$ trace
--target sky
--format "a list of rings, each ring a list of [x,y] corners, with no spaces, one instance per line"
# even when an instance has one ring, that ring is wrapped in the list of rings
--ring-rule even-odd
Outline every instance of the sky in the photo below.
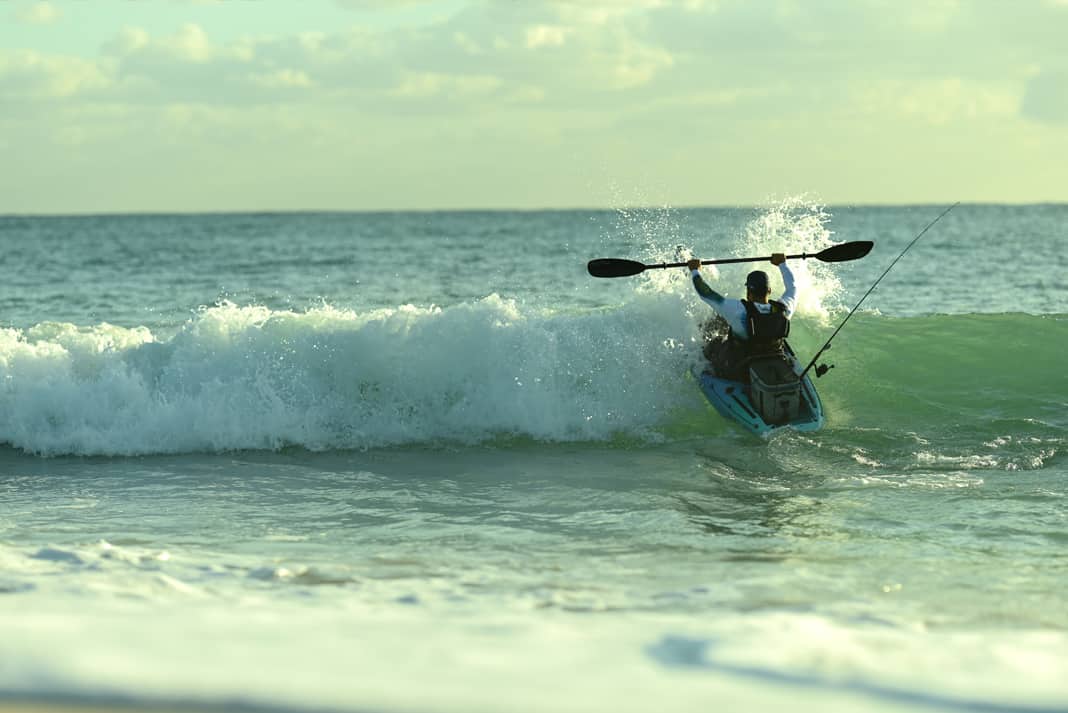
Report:
[[[53,0],[0,0],[0,214],[204,211],[522,209],[644,206],[757,205],[797,195],[831,205],[974,202],[1068,202],[1068,0]]]

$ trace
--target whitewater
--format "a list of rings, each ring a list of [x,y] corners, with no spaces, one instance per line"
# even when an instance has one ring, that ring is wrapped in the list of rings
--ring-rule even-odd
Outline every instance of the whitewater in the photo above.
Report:
[[[873,240],[872,254],[853,263],[792,262],[800,298],[790,340],[802,359],[814,354],[871,284],[942,206],[830,207],[793,199],[758,208],[511,212],[0,217],[5,277],[0,294],[0,702],[392,711],[736,709],[1068,711],[1068,556],[1068,379],[1062,355],[1068,345],[1067,206],[962,205],[945,217],[888,275],[823,357],[835,368],[816,382],[829,418],[820,432],[757,440],[716,415],[689,374],[701,357],[700,324],[709,314],[682,270],[647,271],[638,277],[596,280],[584,271],[591,257],[620,257],[648,262],[809,252],[848,240]],[[709,284],[737,297],[750,264],[708,271]]]

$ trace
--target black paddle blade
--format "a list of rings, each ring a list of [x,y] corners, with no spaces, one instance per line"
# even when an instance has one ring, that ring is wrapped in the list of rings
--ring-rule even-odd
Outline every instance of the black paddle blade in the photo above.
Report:
[[[596,277],[606,278],[630,276],[638,274],[644,271],[646,267],[643,263],[622,259],[603,258],[589,261],[587,267],[590,275]]]
[[[839,262],[853,260],[861,258],[867,255],[873,247],[874,243],[871,241],[855,241],[844,243],[827,248],[812,256],[824,262]]]

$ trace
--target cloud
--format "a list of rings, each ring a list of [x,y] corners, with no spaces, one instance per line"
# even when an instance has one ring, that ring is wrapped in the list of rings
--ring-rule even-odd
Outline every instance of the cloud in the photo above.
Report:
[[[142,103],[202,102],[208,104],[230,105],[243,102],[258,103],[273,90],[283,90],[312,83],[308,74],[299,67],[286,63],[256,63],[256,42],[243,39],[226,44],[216,43],[200,25],[189,23],[170,34],[154,35],[139,27],[125,27],[103,47],[102,61],[113,67],[117,82],[112,100]]]
[[[389,93],[395,96],[420,98],[446,96],[454,98],[459,96],[482,95],[494,92],[501,87],[502,81],[497,77],[491,75],[471,76],[458,76],[429,73],[407,75],[400,85]]]
[[[52,100],[70,98],[89,93],[100,94],[114,86],[113,72],[104,64],[97,61],[80,58],[46,54],[31,50],[0,50],[0,96],[29,100]]]
[[[532,0],[517,6],[480,2],[447,17],[427,20],[427,24],[386,29],[357,26],[347,28],[221,41],[202,25],[189,23],[170,33],[158,34],[136,27],[124,27],[104,47],[100,57],[84,60],[85,68],[95,67],[97,89],[113,91],[110,100],[157,104],[199,102],[222,105],[292,100],[299,89],[302,101],[360,106],[379,114],[410,111],[412,100],[449,99],[437,105],[442,113],[486,111],[485,101],[553,104],[572,108],[582,104],[604,106],[605,95],[648,86],[674,64],[670,51],[642,40],[640,31],[627,24],[643,2]]]
[[[250,80],[257,85],[270,89],[307,88],[312,86],[313,82],[305,72],[298,70],[282,69],[266,73],[254,73],[249,75]]]
[[[923,78],[1006,74],[1007,70],[1021,55],[1061,51],[1065,26],[1050,27],[1050,16],[1059,14],[1034,3],[964,3],[957,0],[933,0],[892,6],[883,0],[785,2],[780,0],[725,0],[697,5],[677,0],[649,10],[640,20],[646,25],[644,40],[669,50],[683,66],[714,69],[719,80],[730,82],[773,81],[787,76],[820,81],[825,77]]]
[[[16,14],[17,19],[23,23],[44,25],[56,22],[62,15],[61,11],[49,2],[38,2],[19,10]]]
[[[386,9],[391,9],[397,7],[426,5],[433,4],[439,0],[335,0],[335,3],[342,8],[365,11],[376,11]]]
[[[635,22],[652,2],[595,0],[584,2],[562,0],[530,0],[521,4],[479,3],[449,18],[435,33],[409,36],[404,42],[404,61],[467,74],[480,71],[490,65],[495,75],[516,86],[539,91],[547,100],[570,104],[603,101],[603,94],[641,87],[656,79],[660,72],[672,66],[671,51],[646,40],[640,22]]]
[[[527,49],[536,49],[542,47],[558,47],[563,45],[570,30],[564,27],[547,25],[536,25],[531,27],[526,28],[525,45]]]
[[[124,28],[115,45],[124,54],[131,56],[138,54],[155,54],[179,62],[206,63],[221,51],[212,46],[207,34],[198,24],[186,24],[175,34],[152,39],[146,31],[139,28]]]
[[[937,126],[963,121],[972,121],[988,118],[1000,120],[1010,119],[1016,114],[1019,103],[1019,93],[1010,87],[991,86],[977,82],[966,82],[956,78],[917,81],[883,80],[857,85],[850,103],[861,115],[882,120],[908,120]]]
[[[1020,65],[1060,51],[1060,27],[1052,21],[1047,32],[1032,6],[1022,21],[1032,34],[1016,38],[999,5],[978,6],[942,0],[884,18],[886,2],[783,2],[776,0],[525,0],[521,3],[471,2],[453,13],[426,15],[422,23],[398,27],[360,26],[223,40],[206,26],[191,23],[161,34],[134,27],[122,28],[97,57],[80,59],[36,53],[0,53],[0,87],[17,88],[21,95],[164,106],[172,104],[232,107],[293,103],[358,110],[381,116],[435,113],[485,121],[518,105],[555,113],[559,121],[583,121],[593,127],[631,120],[655,127],[654,114],[692,108],[705,113],[701,121],[769,112],[791,116],[829,114],[896,117],[932,124],[983,116],[1004,116],[1018,110],[1025,80]],[[1024,113],[1049,122],[1060,113],[1056,81],[1036,78],[1027,92]],[[345,6],[369,11],[386,5],[374,0],[353,0]],[[949,43],[961,32],[970,39],[956,46]],[[1059,8],[1046,7],[1045,13],[1065,17]]]

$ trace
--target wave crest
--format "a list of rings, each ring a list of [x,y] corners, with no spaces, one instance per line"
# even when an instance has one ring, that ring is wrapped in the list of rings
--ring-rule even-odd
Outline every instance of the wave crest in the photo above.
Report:
[[[403,306],[360,313],[326,307],[299,313],[226,303],[202,310],[171,337],[159,337],[145,327],[129,329],[103,324],[91,327],[51,324],[0,333],[0,375],[4,384],[0,406],[0,439],[25,450],[45,454],[139,454],[275,448],[296,444],[311,449],[360,448],[441,441],[471,443],[506,435],[555,441],[608,439],[618,432],[644,433],[661,423],[680,400],[696,398],[679,377],[692,357],[693,345],[680,337],[694,330],[678,296],[648,295],[622,309],[569,314],[524,309],[514,301],[493,296],[447,308]]]

